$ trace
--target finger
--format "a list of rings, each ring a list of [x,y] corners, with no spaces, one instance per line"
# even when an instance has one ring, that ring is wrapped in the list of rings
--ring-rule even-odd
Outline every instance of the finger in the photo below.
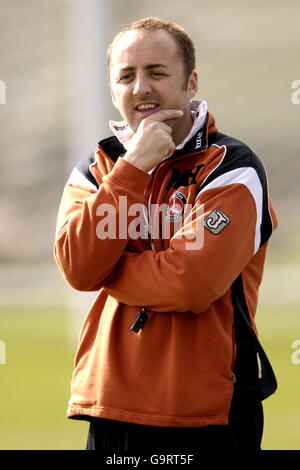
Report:
[[[170,110],[164,109],[166,110],[161,110],[148,116],[147,120],[162,121],[173,119],[177,119],[183,116],[183,111],[174,109],[175,110]]]

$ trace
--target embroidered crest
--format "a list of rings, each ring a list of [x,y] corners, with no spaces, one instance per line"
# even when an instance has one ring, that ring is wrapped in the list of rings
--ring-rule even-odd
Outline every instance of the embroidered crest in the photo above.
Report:
[[[220,210],[219,209],[215,209],[215,210],[211,212],[204,222],[204,226],[214,234],[219,234],[225,227],[230,221],[229,217]]]
[[[168,220],[173,221],[180,219],[182,216],[186,202],[186,198],[184,194],[178,191],[177,191],[173,193],[168,202],[166,217]]]

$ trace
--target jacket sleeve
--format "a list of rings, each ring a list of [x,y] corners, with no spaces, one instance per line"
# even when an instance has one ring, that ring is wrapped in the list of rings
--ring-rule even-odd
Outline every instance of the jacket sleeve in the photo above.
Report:
[[[182,236],[182,232],[175,234],[166,250],[158,252],[146,251],[141,254],[131,253],[124,253],[119,261],[116,273],[105,285],[106,292],[119,301],[130,305],[146,307],[155,311],[192,311],[196,313],[204,312],[212,303],[223,295],[251,258],[259,250],[263,222],[262,203],[263,193],[261,185],[255,171],[251,168],[242,168],[235,174],[226,175],[209,185],[201,191],[192,212],[196,224],[187,223],[186,236]],[[193,249],[187,236],[193,230],[197,232],[198,240]],[[226,220],[220,231],[213,215],[218,214]],[[203,243],[199,247],[202,238]],[[214,225],[216,230],[212,231]]]
[[[119,204],[121,195],[128,206],[135,203],[145,203],[144,192],[150,178],[148,174],[140,170],[124,160],[119,158],[113,169],[102,177],[98,189],[85,180],[82,175],[75,180],[71,176],[65,187],[58,214],[56,236],[54,246],[54,256],[63,275],[69,284],[76,289],[84,291],[97,290],[101,287],[104,279],[111,273],[126,247],[128,240],[128,233],[127,226],[123,228],[123,237],[116,236],[119,230]],[[105,237],[104,224],[100,228],[101,219],[102,215],[102,223],[106,216],[107,225],[106,229],[114,232]],[[121,224],[130,223],[130,217],[124,217]]]

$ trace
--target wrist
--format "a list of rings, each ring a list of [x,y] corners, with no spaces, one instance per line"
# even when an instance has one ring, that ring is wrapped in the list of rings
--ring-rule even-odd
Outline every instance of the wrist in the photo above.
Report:
[[[134,152],[128,151],[123,158],[131,164],[136,167],[143,171],[147,172],[151,170],[153,168],[149,166],[149,162],[146,161],[136,154],[136,152]]]

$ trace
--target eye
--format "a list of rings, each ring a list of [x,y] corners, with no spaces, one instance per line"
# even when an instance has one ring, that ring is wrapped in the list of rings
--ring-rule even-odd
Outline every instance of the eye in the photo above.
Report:
[[[133,78],[133,73],[127,73],[123,75],[122,75],[117,79],[117,83],[126,83],[132,80]]]
[[[150,74],[151,76],[158,77],[162,77],[167,76],[165,73],[154,71],[153,70]]]

